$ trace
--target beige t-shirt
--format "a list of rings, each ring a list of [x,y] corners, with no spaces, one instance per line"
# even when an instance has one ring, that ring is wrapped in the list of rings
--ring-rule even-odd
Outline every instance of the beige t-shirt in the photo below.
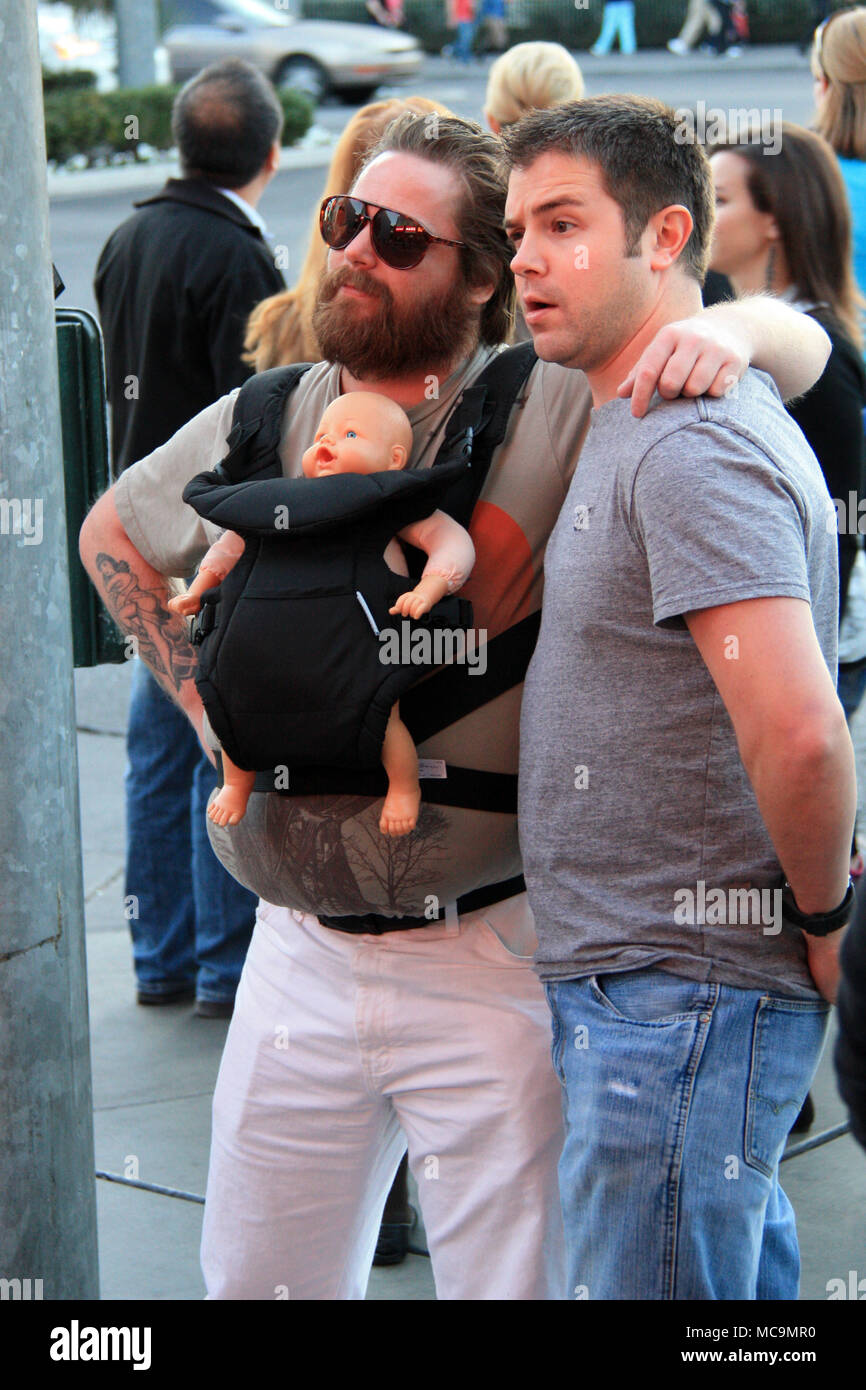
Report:
[[[233,875],[270,903],[331,915],[422,915],[432,895],[443,905],[476,888],[511,877],[521,871],[516,815],[423,804],[415,832],[393,840],[377,830],[381,801],[356,795],[296,797],[254,792],[242,823],[229,829],[207,824],[215,852]],[[584,374],[551,364],[537,363],[511,416],[506,437],[495,455],[469,527],[476,551],[475,567],[461,594],[473,603],[474,626],[492,637],[541,607],[544,548],[562,505],[589,421],[590,393]],[[236,392],[231,393],[195,417],[164,445],[120,475],[115,494],[118,515],[133,544],[156,570],[168,576],[189,576],[219,533],[180,499],[187,481],[224,458]],[[492,772],[517,773],[521,686],[511,689],[419,746],[419,758]],[[320,362],[302,377],[287,404],[279,453],[286,476],[300,476],[300,460],[326,407],[340,394],[340,368]],[[415,443],[409,467],[432,465],[448,419],[462,391],[485,367],[496,351],[484,347],[439,387],[439,395],[408,410]]]

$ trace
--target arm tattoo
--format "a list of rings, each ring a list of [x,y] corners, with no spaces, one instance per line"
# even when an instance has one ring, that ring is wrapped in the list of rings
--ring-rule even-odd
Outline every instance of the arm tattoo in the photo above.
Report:
[[[96,564],[101,576],[104,602],[120,627],[136,639],[141,657],[163,684],[179,692],[183,681],[193,678],[197,667],[197,656],[187,637],[185,623],[166,610],[162,597],[156,590],[143,588],[127,561],[100,552],[96,557]]]

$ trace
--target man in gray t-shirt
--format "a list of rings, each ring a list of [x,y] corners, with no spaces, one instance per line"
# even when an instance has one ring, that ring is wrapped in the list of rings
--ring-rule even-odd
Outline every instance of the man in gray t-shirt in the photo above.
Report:
[[[767,378],[753,371],[725,400],[657,401],[640,421],[615,391],[653,333],[697,304],[712,224],[711,187],[704,152],[681,140],[672,111],[638,98],[597,98],[530,117],[507,139],[511,171],[506,217],[521,302],[540,358],[585,370],[595,403],[586,445],[546,551],[544,621],[526,682],[521,723],[519,834],[539,942],[536,961],[553,1013],[555,1065],[566,1094],[567,1137],[559,1167],[572,1293],[588,1298],[796,1298],[800,1271],[793,1214],[778,1181],[778,1159],[815,1070],[838,974],[838,943],[853,900],[847,865],[854,806],[853,753],[835,690],[837,586],[835,535],[826,523],[830,501],[818,464]]]

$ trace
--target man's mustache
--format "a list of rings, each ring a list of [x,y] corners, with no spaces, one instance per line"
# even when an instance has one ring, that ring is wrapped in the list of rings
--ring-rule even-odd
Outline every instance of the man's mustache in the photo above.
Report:
[[[389,288],[379,282],[362,270],[354,270],[347,265],[333,271],[325,272],[319,285],[318,302],[322,304],[330,303],[341,287],[349,286],[374,297],[382,299],[386,306],[390,303],[391,295]]]

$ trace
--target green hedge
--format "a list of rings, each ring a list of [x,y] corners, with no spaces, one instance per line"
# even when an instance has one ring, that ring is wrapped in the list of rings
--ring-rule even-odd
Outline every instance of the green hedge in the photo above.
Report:
[[[53,71],[42,67],[43,90],[45,93],[63,90],[70,90],[95,89],[97,78],[96,73],[89,70],[77,69],[62,71]]]
[[[574,50],[586,50],[597,37],[600,29],[604,0],[507,0],[507,20],[511,42],[541,39],[557,41]],[[809,32],[812,16],[811,0],[747,0],[752,40],[757,43],[798,42]],[[661,47],[679,31],[685,15],[687,0],[638,0],[636,7],[636,30],[639,47]],[[405,0],[405,31],[415,35],[428,52],[436,52],[454,36],[445,27],[444,0]],[[303,14],[310,18],[358,21],[359,11],[357,0],[303,0]],[[840,0],[833,8],[842,8],[845,0]]]
[[[47,157],[61,163],[76,155],[85,155],[89,161],[115,153],[136,154],[140,143],[162,151],[171,148],[171,110],[177,87],[156,86],[135,90],[117,90],[105,93],[77,89],[46,92],[44,100]],[[305,133],[313,120],[314,107],[302,94],[287,90],[279,93],[285,117],[283,145],[295,144]]]

